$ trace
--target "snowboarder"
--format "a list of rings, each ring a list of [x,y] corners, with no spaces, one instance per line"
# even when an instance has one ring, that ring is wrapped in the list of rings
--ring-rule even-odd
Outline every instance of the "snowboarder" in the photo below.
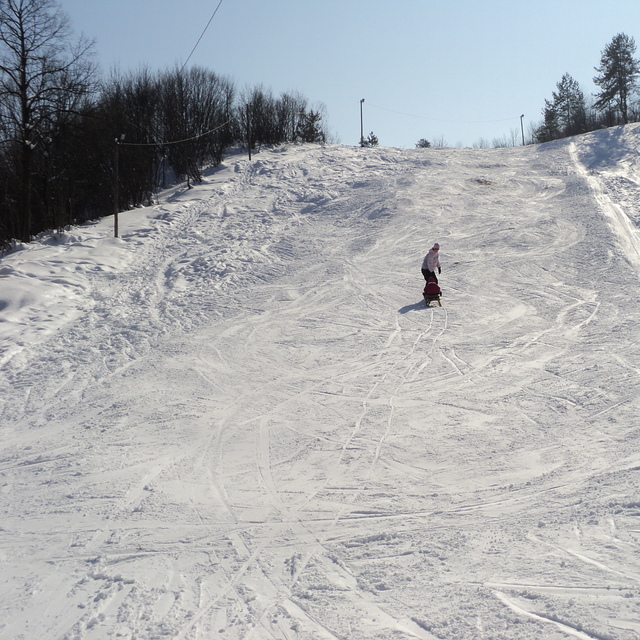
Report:
[[[436,269],[440,275],[441,271],[441,267],[439,259],[439,251],[440,245],[436,242],[423,259],[422,268],[421,270],[425,280],[427,283],[430,277],[434,278],[436,284],[439,282],[435,273]]]

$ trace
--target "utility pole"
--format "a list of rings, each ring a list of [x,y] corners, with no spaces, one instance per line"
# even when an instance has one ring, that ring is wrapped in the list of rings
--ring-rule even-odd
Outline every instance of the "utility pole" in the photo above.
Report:
[[[113,195],[114,223],[114,237],[118,237],[119,232],[118,227],[119,199],[119,144],[125,140],[125,134],[121,134],[120,138],[115,138],[114,159],[114,172]]]
[[[365,100],[363,97],[360,101],[360,121],[361,129],[360,146],[363,147],[364,145],[363,122],[363,104]]]
[[[251,161],[251,143],[252,145],[251,137],[251,133],[250,110],[250,106],[247,102],[246,109],[247,135],[247,139],[248,151],[249,160]]]
[[[524,115],[523,113],[520,117],[521,126],[522,140],[522,144],[524,147],[525,143],[524,132],[523,125],[523,121]]]
[[[118,227],[119,199],[119,142],[117,138],[115,139],[114,162],[114,175],[113,196],[114,218],[114,237],[118,237],[119,232]]]

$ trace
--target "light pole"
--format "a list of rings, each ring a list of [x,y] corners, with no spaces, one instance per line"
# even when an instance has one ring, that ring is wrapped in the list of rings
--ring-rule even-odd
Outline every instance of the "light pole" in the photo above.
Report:
[[[361,128],[360,147],[364,146],[363,124],[363,104],[365,100],[364,98],[360,100],[360,120]]]
[[[520,117],[521,124],[522,142],[523,147],[525,144],[524,132],[523,125],[523,121],[524,115],[523,113]]]

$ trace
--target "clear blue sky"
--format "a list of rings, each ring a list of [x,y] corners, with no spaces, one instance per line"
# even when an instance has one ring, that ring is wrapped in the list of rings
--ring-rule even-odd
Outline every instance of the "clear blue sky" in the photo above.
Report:
[[[524,114],[525,136],[531,123],[539,124],[544,104],[565,72],[580,83],[586,95],[596,91],[592,81],[603,48],[621,31],[634,38],[640,47],[640,0],[625,0],[437,0],[224,0],[188,64],[210,69],[233,80],[239,90],[261,84],[275,93],[298,90],[312,105],[321,101],[326,107],[329,128],[342,144],[358,144],[360,132],[360,98],[366,98],[363,107],[365,135],[373,130],[382,145],[412,148],[420,138],[443,139],[449,146],[466,145],[520,133],[520,114]],[[220,0],[61,0],[61,4],[77,32],[95,39],[98,57],[105,74],[116,64],[123,71],[147,66],[154,71],[184,64]]]

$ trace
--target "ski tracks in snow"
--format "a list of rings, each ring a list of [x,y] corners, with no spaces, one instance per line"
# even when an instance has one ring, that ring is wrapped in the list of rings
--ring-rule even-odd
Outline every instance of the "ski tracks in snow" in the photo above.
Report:
[[[26,561],[4,593],[21,610],[0,635],[27,628],[26,618],[48,606],[41,625],[28,627],[44,640],[168,637],[186,640],[301,640],[393,637],[399,640],[557,639],[567,636],[629,640],[638,629],[633,617],[637,599],[637,502],[627,497],[638,469],[633,422],[640,366],[628,338],[638,333],[623,317],[632,308],[595,281],[584,249],[606,241],[605,227],[573,152],[560,145],[544,149],[411,151],[304,146],[264,151],[252,163],[238,158],[194,190],[187,204],[177,197],[161,201],[138,240],[132,228],[124,242],[139,247],[127,273],[90,279],[93,302],[82,323],[42,349],[40,359],[13,359],[8,381],[24,392],[0,469],[8,475],[19,515],[2,524],[29,541],[15,551]],[[443,308],[420,305],[420,259],[435,239],[443,246]],[[613,254],[595,273],[629,276]],[[40,482],[37,504],[29,504],[32,482]]]
[[[571,157],[577,173],[585,179],[603,213],[607,217],[614,232],[618,237],[620,244],[625,256],[637,271],[640,278],[640,229],[637,225],[640,221],[640,209],[636,201],[631,211],[625,211],[625,206],[621,202],[612,200],[610,193],[616,189],[608,189],[606,185],[613,183],[617,180],[623,179],[630,183],[625,190],[628,194],[629,186],[636,192],[640,187],[639,176],[620,176],[619,172],[615,176],[599,175],[597,171],[588,169],[579,158],[575,143],[571,143],[569,147]],[[617,166],[618,172],[625,167]]]

